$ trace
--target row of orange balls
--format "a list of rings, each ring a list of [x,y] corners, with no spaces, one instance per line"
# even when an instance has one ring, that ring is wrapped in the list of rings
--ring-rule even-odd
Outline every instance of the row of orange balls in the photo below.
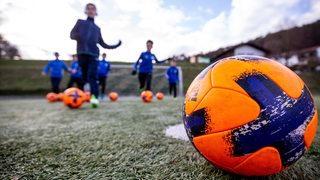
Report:
[[[152,102],[153,95],[152,91],[146,90],[147,91],[143,91],[140,96],[142,100],[142,101],[147,103]],[[159,91],[156,95],[156,97],[158,100],[162,100],[164,98],[164,94],[160,92]]]
[[[46,99],[50,102],[62,101],[65,105],[71,108],[76,108],[80,107],[83,103],[84,102],[89,102],[91,98],[91,93],[89,92],[84,92],[81,90],[77,88],[68,88],[62,93],[57,94],[52,92],[51,92],[46,95]],[[142,101],[147,103],[152,102],[153,95],[152,91],[142,91],[140,98],[141,96]],[[109,99],[114,102],[118,99],[119,95],[115,92],[111,92],[110,94],[109,92]],[[157,100],[161,100],[164,98],[164,94],[160,92],[159,91],[156,95]]]

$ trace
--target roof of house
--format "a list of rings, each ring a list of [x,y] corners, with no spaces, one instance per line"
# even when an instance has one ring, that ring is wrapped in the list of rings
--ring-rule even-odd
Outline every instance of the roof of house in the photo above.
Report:
[[[273,54],[274,57],[286,57],[288,58],[290,56],[301,54],[310,52],[315,51],[320,48],[320,44],[319,46],[314,46],[302,49],[291,51],[277,54]]]
[[[225,48],[221,48],[216,51],[208,53],[208,55],[211,59],[212,60],[213,60],[217,59],[226,54],[229,53],[237,48],[241,46],[245,46],[245,45],[253,47],[256,49],[257,49],[266,53],[270,53],[268,52],[270,51],[264,48],[251,43],[242,43],[234,46],[230,46]]]

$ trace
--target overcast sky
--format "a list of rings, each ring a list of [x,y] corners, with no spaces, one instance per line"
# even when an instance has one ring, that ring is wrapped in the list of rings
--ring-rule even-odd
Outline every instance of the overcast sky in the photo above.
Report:
[[[70,59],[69,55],[75,53],[76,43],[69,38],[69,34],[77,19],[85,19],[84,5],[91,1],[97,5],[99,15],[96,18],[96,23],[102,30],[102,35],[105,41],[110,44],[117,43],[118,39],[123,40],[123,45],[115,50],[100,50],[108,54],[108,59],[112,61],[135,61],[143,50],[145,52],[145,41],[150,39],[155,42],[153,51],[160,60],[175,54],[185,53],[189,55],[212,50],[252,39],[262,35],[295,25],[299,26],[313,22],[320,19],[320,0],[95,0],[89,1],[85,0],[0,0],[0,33],[13,44],[17,45],[24,59],[52,59],[52,52],[59,51],[63,59]]]

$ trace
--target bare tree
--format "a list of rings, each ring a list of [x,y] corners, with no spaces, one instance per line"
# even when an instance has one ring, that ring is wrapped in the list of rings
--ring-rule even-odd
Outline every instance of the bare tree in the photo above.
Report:
[[[20,53],[17,47],[11,44],[6,40],[4,38],[0,33],[0,59],[5,59],[14,60],[16,58],[21,58]]]
[[[2,36],[0,33],[0,59],[2,59],[3,43],[3,41],[4,41]]]

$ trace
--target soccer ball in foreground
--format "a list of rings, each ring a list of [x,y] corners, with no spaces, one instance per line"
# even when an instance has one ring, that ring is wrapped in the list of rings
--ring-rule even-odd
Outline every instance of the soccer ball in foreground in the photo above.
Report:
[[[81,90],[77,88],[70,88],[66,90],[65,90],[63,98],[63,103],[67,106],[71,108],[79,108],[83,103],[86,99],[86,97],[85,93]]]
[[[47,98],[48,102],[53,102],[57,101],[57,95],[58,94],[51,92],[46,95],[46,100]]]
[[[159,91],[156,95],[156,96],[158,100],[162,100],[164,98],[164,94],[160,92]]]
[[[118,98],[118,94],[116,92],[113,92],[109,93],[109,99],[112,101],[116,101]]]
[[[194,80],[187,91],[184,108],[184,124],[188,135],[195,148],[209,161],[222,169],[238,174],[248,176],[263,176],[278,173],[296,162],[306,151],[310,146],[316,134],[318,119],[317,110],[311,94],[302,80],[292,71],[278,62],[266,58],[255,56],[236,56],[223,59],[211,65],[201,72]]]
[[[152,91],[146,90],[147,91],[143,91],[141,94],[141,97],[142,101],[147,103],[152,102],[153,95]]]

